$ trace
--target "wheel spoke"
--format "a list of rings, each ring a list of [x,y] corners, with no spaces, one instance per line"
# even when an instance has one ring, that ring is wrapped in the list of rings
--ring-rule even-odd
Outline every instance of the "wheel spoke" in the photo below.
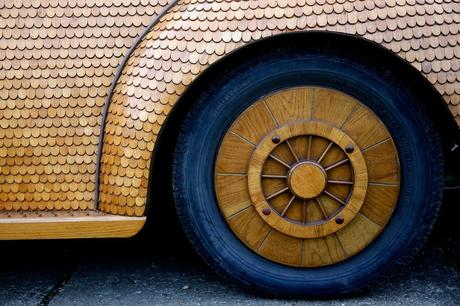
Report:
[[[269,230],[261,242],[257,248],[258,251],[261,248],[265,241],[269,236],[272,233],[273,229],[274,228],[270,228]]]
[[[273,154],[270,154],[269,157],[270,157],[279,163],[283,165],[289,169],[292,167],[287,163],[281,159],[277,157]]]
[[[307,203],[305,199],[303,202],[303,224],[306,224],[307,222]]]
[[[288,140],[286,140],[286,143],[293,156],[298,163],[299,159],[293,148]]]
[[[317,196],[316,201],[322,213],[326,220],[330,219],[329,218],[327,213],[326,212],[323,204],[319,197],[318,198]]]
[[[363,153],[382,144],[386,143],[386,142],[391,140],[391,137],[390,137],[388,138],[387,138],[374,144],[367,147],[361,150]]]
[[[276,125],[278,127],[280,126],[273,113],[267,103],[266,100],[263,100],[263,103],[266,109],[270,115],[273,121]]]
[[[226,220],[230,220],[242,212],[247,210],[252,207],[254,206],[251,204],[248,205],[248,206],[241,209],[236,212],[235,212],[227,217],[226,216]]]
[[[280,179],[287,179],[287,176],[285,175],[276,175],[264,174],[260,177],[265,178]]]
[[[331,141],[322,153],[318,160],[317,159],[317,163],[321,163],[321,162],[328,152],[332,146],[333,145],[333,141],[332,143]]]
[[[399,183],[394,183],[378,182],[368,182],[368,185],[375,186],[382,186],[395,187],[399,187]]]
[[[345,206],[346,204],[346,202],[341,199],[333,194],[326,190],[325,189],[324,193],[341,204]]]
[[[328,171],[337,167],[349,161],[349,160],[350,159],[346,158],[342,160],[332,164],[332,165],[329,166],[324,169],[326,171]]]
[[[217,172],[216,175],[225,176],[247,176],[247,173],[233,173],[221,172]]]
[[[333,184],[338,184],[349,185],[353,185],[353,181],[349,181],[337,180],[328,180],[328,183]]]
[[[233,131],[231,131],[229,132],[242,140],[247,143],[254,147],[256,147],[256,144],[255,144],[243,136]]]
[[[266,198],[267,201],[283,193],[289,189],[290,188],[286,187],[272,194],[267,197]]]
[[[335,235],[338,242],[344,254],[348,257],[348,254],[341,240],[340,241],[340,237],[337,233],[336,231]]]
[[[290,199],[289,201],[281,213],[282,218],[283,217],[290,207],[293,202],[295,198],[295,195],[293,195]]]
[[[311,155],[312,139],[312,135],[309,135],[308,139],[308,143],[307,158],[309,160],[311,159]]]

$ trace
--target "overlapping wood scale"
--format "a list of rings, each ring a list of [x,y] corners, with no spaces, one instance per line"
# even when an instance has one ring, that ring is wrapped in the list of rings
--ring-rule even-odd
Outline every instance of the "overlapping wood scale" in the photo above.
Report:
[[[94,197],[98,138],[101,130],[101,111],[115,72],[127,50],[139,35],[166,4],[167,0],[17,0],[13,1],[0,1],[0,210],[14,211],[27,210],[82,210],[94,208]]]
[[[218,0],[181,0],[152,29],[138,47],[124,69],[111,101],[107,123],[101,169],[101,181],[100,208],[104,211],[113,213],[142,215],[144,211],[151,155],[161,126],[173,106],[189,84],[207,67],[226,54],[251,41],[277,34],[296,31],[323,30],[341,32],[362,36],[386,47],[406,60],[425,75],[443,96],[456,120],[460,125],[460,0],[272,0],[228,1]]]

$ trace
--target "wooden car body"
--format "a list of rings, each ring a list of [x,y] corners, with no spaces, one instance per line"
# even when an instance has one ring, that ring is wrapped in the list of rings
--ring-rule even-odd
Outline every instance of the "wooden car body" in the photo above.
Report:
[[[182,103],[181,97],[210,67],[250,48],[256,48],[260,42],[270,40],[274,45],[289,33],[298,33],[300,39],[346,35],[350,42],[374,45],[411,66],[433,86],[445,103],[431,106],[437,109],[447,109],[442,118],[447,130],[457,133],[460,122],[460,4],[456,1],[412,1],[406,0],[350,1],[264,0],[239,1],[87,0],[21,0],[0,2],[0,239],[86,238],[91,237],[128,237],[137,233],[145,224],[147,203],[155,206],[155,194],[149,194],[154,157],[164,124],[174,107]]]

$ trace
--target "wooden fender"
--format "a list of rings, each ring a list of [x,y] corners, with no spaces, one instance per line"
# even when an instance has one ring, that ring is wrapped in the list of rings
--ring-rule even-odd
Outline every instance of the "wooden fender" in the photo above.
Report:
[[[421,72],[435,87],[444,98],[456,120],[460,125],[460,37],[459,33],[460,7],[456,1],[446,1],[442,3],[420,4],[409,0],[385,1],[308,1],[304,0],[264,1],[259,0],[223,2],[209,1],[178,1],[149,32],[140,43],[123,69],[110,101],[108,116],[106,121],[100,172],[100,191],[99,206],[102,211],[118,214],[143,215],[146,203],[150,162],[160,129],[171,110],[187,87],[208,67],[227,54],[253,41],[283,33],[315,30],[332,31],[360,36],[377,43],[397,54]]]

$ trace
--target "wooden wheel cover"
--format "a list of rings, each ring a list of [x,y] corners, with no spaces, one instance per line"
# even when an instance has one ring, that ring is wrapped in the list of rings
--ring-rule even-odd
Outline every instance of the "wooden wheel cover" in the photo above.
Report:
[[[255,102],[235,120],[223,139],[215,165],[215,189],[219,207],[234,234],[253,251],[275,262],[293,266],[314,267],[328,265],[341,261],[359,252],[375,239],[387,223],[397,203],[400,183],[399,163],[396,148],[387,129],[374,113],[356,99],[335,90],[317,87],[297,87],[278,91]]]

